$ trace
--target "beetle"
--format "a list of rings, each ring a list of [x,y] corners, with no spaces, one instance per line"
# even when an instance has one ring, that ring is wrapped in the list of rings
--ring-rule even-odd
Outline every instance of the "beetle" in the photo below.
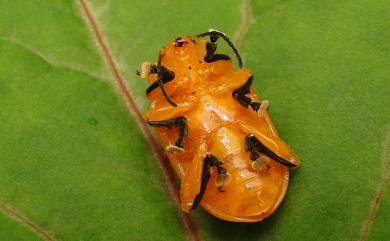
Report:
[[[242,67],[242,59],[236,47],[224,33],[216,30],[210,30],[202,34],[181,36],[171,41],[162,48],[157,63],[144,62],[137,74],[142,78],[146,78],[150,84],[145,93],[152,103],[145,117],[148,124],[155,128],[159,141],[165,149],[171,164],[181,182],[180,194],[182,211],[188,213],[200,205],[210,213],[223,220],[239,222],[257,222],[271,215],[280,204],[285,195],[289,180],[289,169],[300,166],[300,161],[289,147],[280,139],[268,113],[269,100],[260,100],[252,86],[254,78],[250,70]],[[217,53],[217,42],[221,38],[230,46],[236,57],[239,68],[235,70],[231,58],[227,55]]]

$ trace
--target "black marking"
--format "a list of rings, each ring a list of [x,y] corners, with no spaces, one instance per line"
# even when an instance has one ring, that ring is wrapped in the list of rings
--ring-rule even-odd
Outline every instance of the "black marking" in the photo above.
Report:
[[[174,79],[175,75],[175,73],[173,72],[161,65],[163,54],[162,49],[159,54],[158,61],[157,65],[151,65],[150,68],[150,73],[155,74],[157,73],[158,76],[157,81],[147,88],[146,93],[147,94],[155,88],[153,84],[157,83],[157,85],[161,90],[164,97],[173,107],[177,107],[177,105],[167,94],[164,87],[164,83],[168,82]]]
[[[177,107],[177,105],[170,97],[166,92],[166,91],[163,85],[164,84],[162,80],[161,79],[157,81],[158,83],[158,85],[160,88],[164,97],[172,106]]]
[[[253,76],[250,76],[246,82],[240,87],[232,92],[232,94],[233,98],[237,100],[240,104],[246,108],[247,108],[250,106],[253,110],[257,112],[260,109],[261,103],[253,101],[247,96],[244,96],[249,93],[250,93],[250,87],[252,86],[253,80]]]
[[[250,105],[252,109],[256,112],[260,109],[261,103],[257,102],[251,102]]]
[[[245,146],[247,151],[251,151],[251,157],[252,161],[254,161],[252,158],[252,152],[254,151],[262,153],[281,164],[290,168],[295,167],[296,165],[288,161],[274,153],[274,152],[267,147],[254,136],[250,134],[248,134],[245,139]]]
[[[239,95],[239,94],[233,92],[233,98],[237,100],[240,104],[246,108],[251,104],[251,99],[248,97],[243,95]]]
[[[217,44],[208,42],[206,44],[206,52],[209,54],[214,54],[217,48]]]
[[[210,63],[221,60],[230,60],[232,59],[228,56],[223,54],[218,54],[208,55],[206,54],[204,58],[205,62]]]
[[[227,36],[223,33],[218,31],[213,31],[210,31],[197,35],[197,37],[202,37],[209,36],[212,43],[215,43],[218,39],[220,37],[230,46],[234,53],[236,57],[240,68],[242,68],[242,60],[240,55],[237,49]]]
[[[205,62],[210,63],[220,60],[231,60],[229,56],[222,54],[215,54],[215,52],[217,48],[217,44],[216,44],[213,42],[207,42],[206,47],[206,53],[204,57]]]
[[[156,81],[152,83],[146,90],[146,94],[148,94],[152,91],[158,87],[159,87],[158,81]],[[163,84],[167,83],[173,80],[165,80],[167,81],[163,81]]]
[[[184,139],[187,135],[188,134],[187,123],[186,118],[182,116],[176,118],[167,120],[159,121],[148,121],[147,123],[151,126],[159,128],[166,128],[170,129],[179,127],[179,135],[177,140],[175,143],[176,146],[180,148],[184,148]]]
[[[196,196],[193,203],[191,210],[192,210],[198,207],[203,197],[206,190],[207,184],[211,176],[210,171],[210,170],[212,166],[216,166],[218,174],[224,174],[228,171],[222,166],[223,163],[218,158],[211,154],[207,154],[205,158],[204,157],[204,162],[202,172],[201,184],[200,191]],[[219,192],[223,192],[223,190],[219,189],[218,190]]]
[[[245,95],[249,93],[250,93],[250,87],[252,86],[253,82],[253,76],[250,76],[248,79],[241,87],[234,91],[234,93],[236,93],[240,95]]]
[[[175,47],[181,47],[186,43],[188,42],[184,41],[181,37],[179,37],[175,39],[176,45],[175,43]]]
[[[209,180],[211,176],[210,171],[210,169],[212,165],[211,161],[206,157],[204,158],[204,162],[202,171],[201,184],[199,193],[195,196],[191,210],[192,210],[196,209],[199,205],[203,197],[206,190],[207,185]]]
[[[156,74],[157,72],[158,78],[158,79],[149,86],[146,90],[146,94],[148,94],[152,91],[158,87],[160,87],[161,90],[164,97],[172,106],[176,107],[177,105],[167,94],[163,85],[171,81],[175,78],[175,74],[174,72],[159,64],[157,65],[151,65],[150,70],[151,74]],[[161,62],[161,57],[159,57],[159,62]]]
[[[257,160],[259,157],[260,156],[259,153],[254,150],[252,150],[250,154],[250,159],[253,161]]]

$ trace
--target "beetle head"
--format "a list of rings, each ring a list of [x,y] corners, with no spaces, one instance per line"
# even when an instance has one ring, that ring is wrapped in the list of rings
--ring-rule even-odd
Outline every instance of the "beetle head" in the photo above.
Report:
[[[216,53],[217,47],[216,40],[223,39],[232,49],[237,58],[240,69],[242,66],[242,62],[237,50],[231,41],[221,32],[214,30],[209,30],[208,32],[194,36],[183,36],[175,38],[163,47],[160,52],[158,61],[154,64],[148,63],[143,63],[141,72],[136,72],[143,78],[147,78],[151,84],[147,91],[148,96],[152,99],[161,98],[161,93],[172,106],[177,106],[171,99],[172,95],[187,95],[193,92],[195,88],[202,87],[209,87],[209,85],[219,85],[214,81],[209,80],[216,80],[211,76],[221,76],[233,71],[232,60],[226,55]],[[210,42],[204,40],[196,41],[204,37],[210,37]],[[161,89],[161,92],[152,91],[158,87]],[[217,61],[219,60],[230,60],[228,61]]]

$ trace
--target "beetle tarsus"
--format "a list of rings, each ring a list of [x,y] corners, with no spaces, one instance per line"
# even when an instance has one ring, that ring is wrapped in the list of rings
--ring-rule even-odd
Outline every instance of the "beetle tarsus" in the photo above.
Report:
[[[268,111],[269,107],[269,100],[263,100],[260,104],[260,105],[257,111],[259,117],[263,117],[266,112]]]
[[[271,168],[270,163],[270,161],[268,157],[264,155],[261,155],[261,156],[252,162],[252,169],[256,172],[265,171],[270,169]]]
[[[180,147],[176,145],[169,145],[166,147],[166,151],[170,153],[183,153],[185,152],[184,148]]]

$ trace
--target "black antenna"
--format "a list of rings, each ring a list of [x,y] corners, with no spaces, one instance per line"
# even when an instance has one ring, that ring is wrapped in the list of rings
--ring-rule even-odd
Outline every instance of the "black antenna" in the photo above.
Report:
[[[158,59],[157,66],[161,66],[162,56],[163,56],[163,52],[164,51],[160,50]]]
[[[213,30],[208,30],[210,31],[197,35],[195,36],[197,37],[201,37],[210,36],[210,39],[212,43],[215,43],[217,41],[218,37],[220,37],[230,46],[236,57],[237,58],[239,67],[242,68],[242,60],[240,55],[236,47],[235,46],[227,36],[223,33],[219,31]]]

